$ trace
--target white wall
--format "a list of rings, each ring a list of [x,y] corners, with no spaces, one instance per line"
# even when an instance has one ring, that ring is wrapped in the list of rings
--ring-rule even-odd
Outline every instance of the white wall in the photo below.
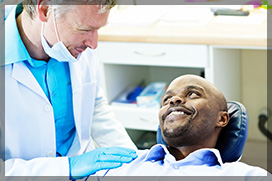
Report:
[[[251,165],[256,165],[266,169],[267,167],[267,140],[265,136],[259,131],[258,126],[258,118],[259,114],[262,109],[267,108],[267,55],[266,50],[242,50],[241,53],[241,101],[245,106],[248,112],[249,118],[249,134],[247,142],[243,154],[242,161],[247,163]]]
[[[249,115],[249,119],[250,123],[249,128],[249,139],[252,140],[265,141],[265,138],[259,130],[258,127],[258,118],[259,114],[262,109],[267,108],[267,54],[265,50],[242,50],[241,57],[241,102],[245,105]]]

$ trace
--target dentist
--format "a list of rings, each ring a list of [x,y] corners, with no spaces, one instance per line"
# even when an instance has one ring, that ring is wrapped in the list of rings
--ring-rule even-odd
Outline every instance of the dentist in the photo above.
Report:
[[[5,130],[0,131],[1,140],[5,139],[5,157],[1,159],[5,166],[5,176],[67,176],[71,179],[82,178],[102,169],[116,168],[136,158],[135,146],[127,134],[123,126],[115,118],[109,107],[100,87],[99,64],[97,57],[96,50],[98,39],[98,29],[105,25],[111,8],[116,4],[115,0],[68,0],[64,1],[44,0],[25,0],[24,5],[20,4],[13,8],[5,18],[5,65],[0,67],[5,73]]]

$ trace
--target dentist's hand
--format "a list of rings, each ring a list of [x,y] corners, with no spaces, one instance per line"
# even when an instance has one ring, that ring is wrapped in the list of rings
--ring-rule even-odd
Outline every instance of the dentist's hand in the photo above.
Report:
[[[137,157],[136,153],[137,152],[131,149],[119,147],[113,147],[111,148],[98,148],[89,152],[83,154],[78,156],[72,157],[69,158],[70,174],[70,179],[74,180],[75,179],[79,179],[89,175],[93,174],[98,171],[104,169],[111,169],[119,167],[124,163],[128,163],[130,162]]]

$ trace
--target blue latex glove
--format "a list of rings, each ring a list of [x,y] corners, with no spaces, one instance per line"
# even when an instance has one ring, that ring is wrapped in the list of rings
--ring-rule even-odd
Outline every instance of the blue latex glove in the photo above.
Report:
[[[111,148],[98,148],[89,152],[83,154],[78,156],[72,157],[69,158],[70,174],[70,179],[73,180],[83,178],[83,177],[91,175],[100,170],[107,169],[111,169],[119,167],[124,163],[128,163],[130,162],[137,157],[136,151],[135,151],[131,149],[119,147],[113,147]]]

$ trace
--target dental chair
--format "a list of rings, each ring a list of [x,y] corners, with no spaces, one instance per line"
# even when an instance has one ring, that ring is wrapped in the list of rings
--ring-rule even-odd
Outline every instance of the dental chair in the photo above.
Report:
[[[242,104],[237,102],[231,101],[232,102],[227,102],[228,107],[228,111],[230,118],[229,122],[226,127],[222,128],[222,131],[218,139],[217,144],[215,148],[219,150],[222,158],[223,162],[232,162],[239,161],[242,155],[245,144],[247,139],[248,133],[248,116],[247,112],[245,108]],[[161,132],[160,125],[157,131],[157,143],[167,145],[165,141],[163,140]]]

